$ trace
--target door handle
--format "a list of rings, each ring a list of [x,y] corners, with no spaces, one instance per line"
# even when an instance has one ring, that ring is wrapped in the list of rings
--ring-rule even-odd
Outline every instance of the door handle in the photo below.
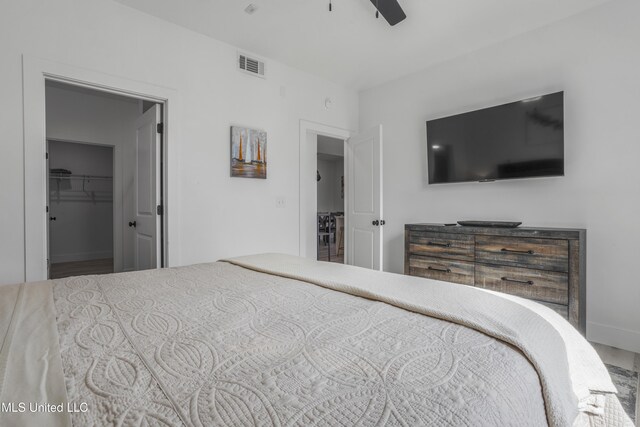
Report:
[[[136,227],[136,221],[132,221],[134,222],[130,222],[128,223],[129,227],[137,228]]]
[[[380,224],[380,221],[378,220],[374,220],[373,222],[372,220],[372,225],[377,226],[381,225]]]
[[[531,250],[517,250],[505,248],[503,248],[502,247],[501,252],[511,253],[522,254],[526,254],[533,255],[535,251]]]
[[[447,248],[451,247],[451,244],[449,243],[442,243],[430,241],[426,244],[429,246],[433,246]]]
[[[57,218],[55,217],[50,216],[49,219],[51,221],[56,221]]]
[[[506,277],[501,277],[502,282],[503,281],[517,283],[527,285],[534,285],[534,282],[530,280],[523,280],[513,279]]]
[[[432,271],[436,271],[446,273],[451,273],[451,270],[448,268],[437,268],[429,266],[428,265],[427,269]]]

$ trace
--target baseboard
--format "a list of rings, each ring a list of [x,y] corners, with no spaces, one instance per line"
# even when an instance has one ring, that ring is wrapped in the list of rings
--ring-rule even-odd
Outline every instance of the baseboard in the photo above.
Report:
[[[52,264],[57,263],[69,262],[80,261],[85,261],[99,259],[113,258],[113,251],[97,251],[95,252],[90,252],[74,253],[64,254],[50,255],[50,261]]]
[[[587,322],[587,336],[588,340],[598,343],[638,353],[640,353],[640,332],[617,328],[608,325],[604,325],[592,322]]]

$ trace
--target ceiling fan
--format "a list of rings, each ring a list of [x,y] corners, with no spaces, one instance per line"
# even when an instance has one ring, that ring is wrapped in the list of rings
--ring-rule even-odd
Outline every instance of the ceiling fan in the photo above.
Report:
[[[397,0],[370,0],[377,10],[376,13],[376,17],[378,17],[378,11],[384,17],[391,26],[393,26],[404,20],[407,17]]]
[[[377,19],[380,13],[387,21],[391,26],[393,26],[404,20],[407,17],[397,0],[370,0],[376,9],[376,17]],[[332,1],[330,0],[329,3],[329,11],[332,11]]]

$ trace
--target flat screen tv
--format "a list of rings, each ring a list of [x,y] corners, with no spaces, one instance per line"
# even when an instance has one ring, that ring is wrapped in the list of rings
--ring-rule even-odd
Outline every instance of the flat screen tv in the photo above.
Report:
[[[564,176],[564,124],[563,91],[524,100],[428,121],[426,122],[429,184],[477,181],[489,181],[518,178]]]

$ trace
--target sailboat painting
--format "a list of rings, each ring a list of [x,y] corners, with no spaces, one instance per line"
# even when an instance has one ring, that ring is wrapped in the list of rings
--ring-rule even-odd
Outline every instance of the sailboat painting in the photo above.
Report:
[[[265,131],[235,126],[231,126],[231,176],[236,177],[259,178],[266,179],[267,175],[267,162],[266,158],[267,138],[267,134]]]

